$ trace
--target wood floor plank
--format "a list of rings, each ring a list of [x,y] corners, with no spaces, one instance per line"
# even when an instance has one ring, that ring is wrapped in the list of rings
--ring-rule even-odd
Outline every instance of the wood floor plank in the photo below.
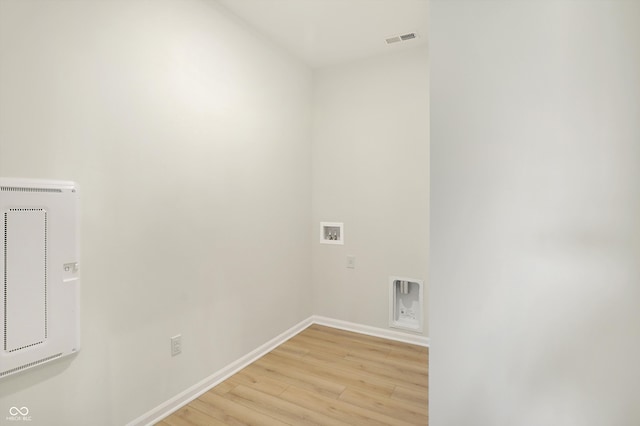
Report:
[[[197,426],[202,425],[221,426],[225,424],[216,419],[191,406],[186,406],[175,412],[169,419],[169,424],[172,426]]]
[[[407,362],[415,363],[424,367],[424,368],[428,368],[428,353],[422,352],[409,351],[398,349],[393,349],[389,355],[389,359],[392,359],[400,361]]]
[[[276,353],[280,353],[284,355],[296,357],[301,358],[309,352],[308,348],[301,347],[297,347],[294,345],[288,345],[286,343],[276,348],[271,352]]]
[[[290,366],[305,370],[310,374],[330,380],[345,386],[359,388],[374,393],[389,396],[394,392],[395,385],[381,380],[377,380],[372,376],[368,374],[354,371],[349,368],[340,368],[339,364],[335,362],[319,361],[305,357],[301,360],[284,357],[279,354],[272,353],[267,355],[274,358],[279,357]]]
[[[194,403],[199,402],[195,407],[215,418],[224,422],[229,425],[253,425],[276,426],[288,425],[286,423],[254,410],[249,410],[243,405],[230,399],[211,392],[207,392],[199,397]]]
[[[374,346],[381,350],[389,350],[399,346],[399,342],[392,341],[387,339],[383,339],[378,337],[353,332],[315,324],[310,326],[306,335],[319,337],[324,336],[324,338],[329,340],[340,339],[345,340],[351,343],[364,344]]]
[[[214,392],[221,395],[226,393],[233,389],[237,385],[234,381],[230,380],[226,380],[215,387],[211,390]]]
[[[235,401],[249,408],[270,416],[291,425],[310,426],[322,425],[351,426],[351,425],[300,405],[290,402],[285,399],[268,395],[259,391],[243,386],[238,386],[228,395]]]
[[[428,382],[428,374],[425,372],[420,372],[405,366],[401,366],[364,359],[351,355],[347,355],[343,361],[348,365],[352,365],[355,369],[368,372],[386,379],[392,382],[401,381],[422,387],[426,387]]]
[[[382,398],[378,395],[368,394],[358,390],[348,389],[340,395],[340,400],[344,401],[362,408],[403,420],[411,424],[422,424],[426,423],[427,413],[427,407],[415,404],[388,398]]]
[[[263,374],[254,374],[251,369],[243,369],[227,380],[237,385],[244,385],[268,394],[271,395],[276,396],[283,392],[289,385],[288,384]]]
[[[309,332],[305,335],[312,335],[310,331],[316,331],[331,335],[341,336],[346,338],[350,341],[375,346],[382,350],[400,350],[415,353],[419,353],[423,354],[428,353],[428,348],[422,346],[414,345],[408,343],[391,340],[369,335],[318,325],[316,323],[308,328]]]
[[[350,353],[339,345],[323,342],[307,335],[298,335],[290,340],[291,343],[301,345],[309,349],[309,353],[325,353],[340,357],[344,357]]]
[[[174,413],[170,418],[168,418],[161,422],[155,424],[155,426],[194,426],[193,424],[179,417]]]
[[[365,356],[369,354],[373,357],[385,357],[391,352],[392,348],[387,345],[378,345],[376,340],[369,339],[361,340],[356,340],[352,337],[347,335],[330,333],[325,330],[319,330],[315,328],[310,328],[305,335],[306,337],[311,338],[326,345],[334,345],[350,353],[356,353]]]
[[[332,347],[339,348],[343,353],[336,353],[336,355],[344,356],[351,355],[366,359],[379,360],[387,358],[391,351],[390,349],[377,347],[366,343],[356,342],[350,341],[346,338],[340,337],[330,340],[325,338],[317,338],[311,335],[307,335],[306,337],[315,341],[316,345],[320,344],[326,347]],[[325,352],[327,351],[314,347],[314,352]]]
[[[428,399],[427,392],[417,392],[409,388],[401,386],[396,386],[394,390],[391,395],[391,398],[402,401],[409,402],[423,406],[428,408]]]
[[[319,393],[337,398],[345,389],[344,385],[310,374],[305,370],[292,367],[285,362],[273,359],[265,356],[256,361],[251,367],[254,368],[262,368],[266,372],[277,375],[278,379],[285,382],[302,388],[311,390]]]
[[[384,425],[415,426],[428,424],[428,348],[318,325],[312,325],[168,417],[156,424],[162,426],[186,426],[249,425],[272,426],[289,425],[293,426],[314,425]]]
[[[387,356],[384,358],[375,358],[363,357],[359,354],[352,353],[346,356],[345,359],[355,359],[371,361],[377,365],[384,365],[411,374],[428,375],[428,365],[425,358],[424,358],[418,362],[410,362],[405,359],[400,359],[397,357]]]
[[[350,359],[346,355],[343,359],[329,356],[325,353],[310,353],[305,356],[305,359],[312,359],[318,362],[332,362],[336,369],[349,371],[371,377],[376,381],[385,383],[391,386],[394,386],[400,383],[404,386],[409,388],[417,392],[427,392],[428,380],[428,372],[417,377],[408,376],[398,377],[394,374],[393,370],[389,371],[389,368],[379,368],[374,364],[372,367],[370,361],[366,361]]]
[[[296,389],[293,385],[280,395],[283,399],[326,415],[332,418],[347,422],[352,425],[365,425],[369,426],[386,425],[409,426],[416,426],[416,424],[410,423],[367,409],[362,408],[349,402],[330,398],[301,389]]]

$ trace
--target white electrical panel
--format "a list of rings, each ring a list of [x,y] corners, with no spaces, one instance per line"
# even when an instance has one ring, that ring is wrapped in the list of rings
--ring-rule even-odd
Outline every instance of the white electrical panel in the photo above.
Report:
[[[80,284],[78,246],[79,232],[79,194],[77,184],[70,182],[0,178],[0,379],[76,352],[80,349],[79,332],[79,288]]]

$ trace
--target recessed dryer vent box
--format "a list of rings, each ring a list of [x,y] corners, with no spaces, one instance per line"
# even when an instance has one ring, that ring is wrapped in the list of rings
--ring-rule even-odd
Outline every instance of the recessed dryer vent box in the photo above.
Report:
[[[320,243],[327,244],[344,244],[344,227],[343,223],[331,222],[321,222],[320,227]]]
[[[419,332],[423,332],[423,316],[422,312],[423,300],[423,281],[418,279],[399,277],[393,277],[389,278],[390,290],[389,298],[390,306],[389,312],[390,316],[389,323],[390,327]]]
[[[8,376],[77,352],[79,348],[79,275],[78,238],[79,193],[77,185],[72,182],[29,180],[0,178],[0,379]]]

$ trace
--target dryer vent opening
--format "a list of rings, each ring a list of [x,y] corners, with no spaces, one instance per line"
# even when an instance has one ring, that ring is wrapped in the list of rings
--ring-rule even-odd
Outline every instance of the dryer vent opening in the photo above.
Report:
[[[389,314],[389,323],[390,327],[402,329],[417,332],[422,332],[423,328],[423,314],[422,310],[423,302],[423,281],[418,279],[397,277],[390,277],[389,281],[390,287],[389,301],[390,305]]]

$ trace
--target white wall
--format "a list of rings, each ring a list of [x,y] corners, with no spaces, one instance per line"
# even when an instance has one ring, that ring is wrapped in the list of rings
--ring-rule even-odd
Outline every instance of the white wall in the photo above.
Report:
[[[0,386],[0,424],[11,406],[29,407],[33,425],[122,425],[204,378],[312,314],[310,296],[311,141],[310,126],[311,72],[216,8],[215,3],[197,0],[77,1],[0,0],[0,176],[69,179],[81,184],[82,232],[82,350],[74,361],[63,361],[3,380]],[[169,337],[180,332],[183,337],[183,354],[171,359]]]
[[[425,47],[317,70],[314,74],[313,207],[313,293],[314,313],[334,318],[388,329],[388,281],[391,274],[426,280],[427,276],[429,172],[428,116],[428,55]],[[344,246],[319,244],[319,225],[320,221],[345,222],[345,242]],[[355,269],[346,269],[346,255],[355,255]],[[424,306],[425,316],[428,297],[425,287]],[[422,335],[427,335],[427,318]]]
[[[640,367],[640,40],[640,2],[607,1],[516,2],[512,1],[433,1],[430,8],[431,120],[431,288],[430,421],[433,425],[640,425]]]

